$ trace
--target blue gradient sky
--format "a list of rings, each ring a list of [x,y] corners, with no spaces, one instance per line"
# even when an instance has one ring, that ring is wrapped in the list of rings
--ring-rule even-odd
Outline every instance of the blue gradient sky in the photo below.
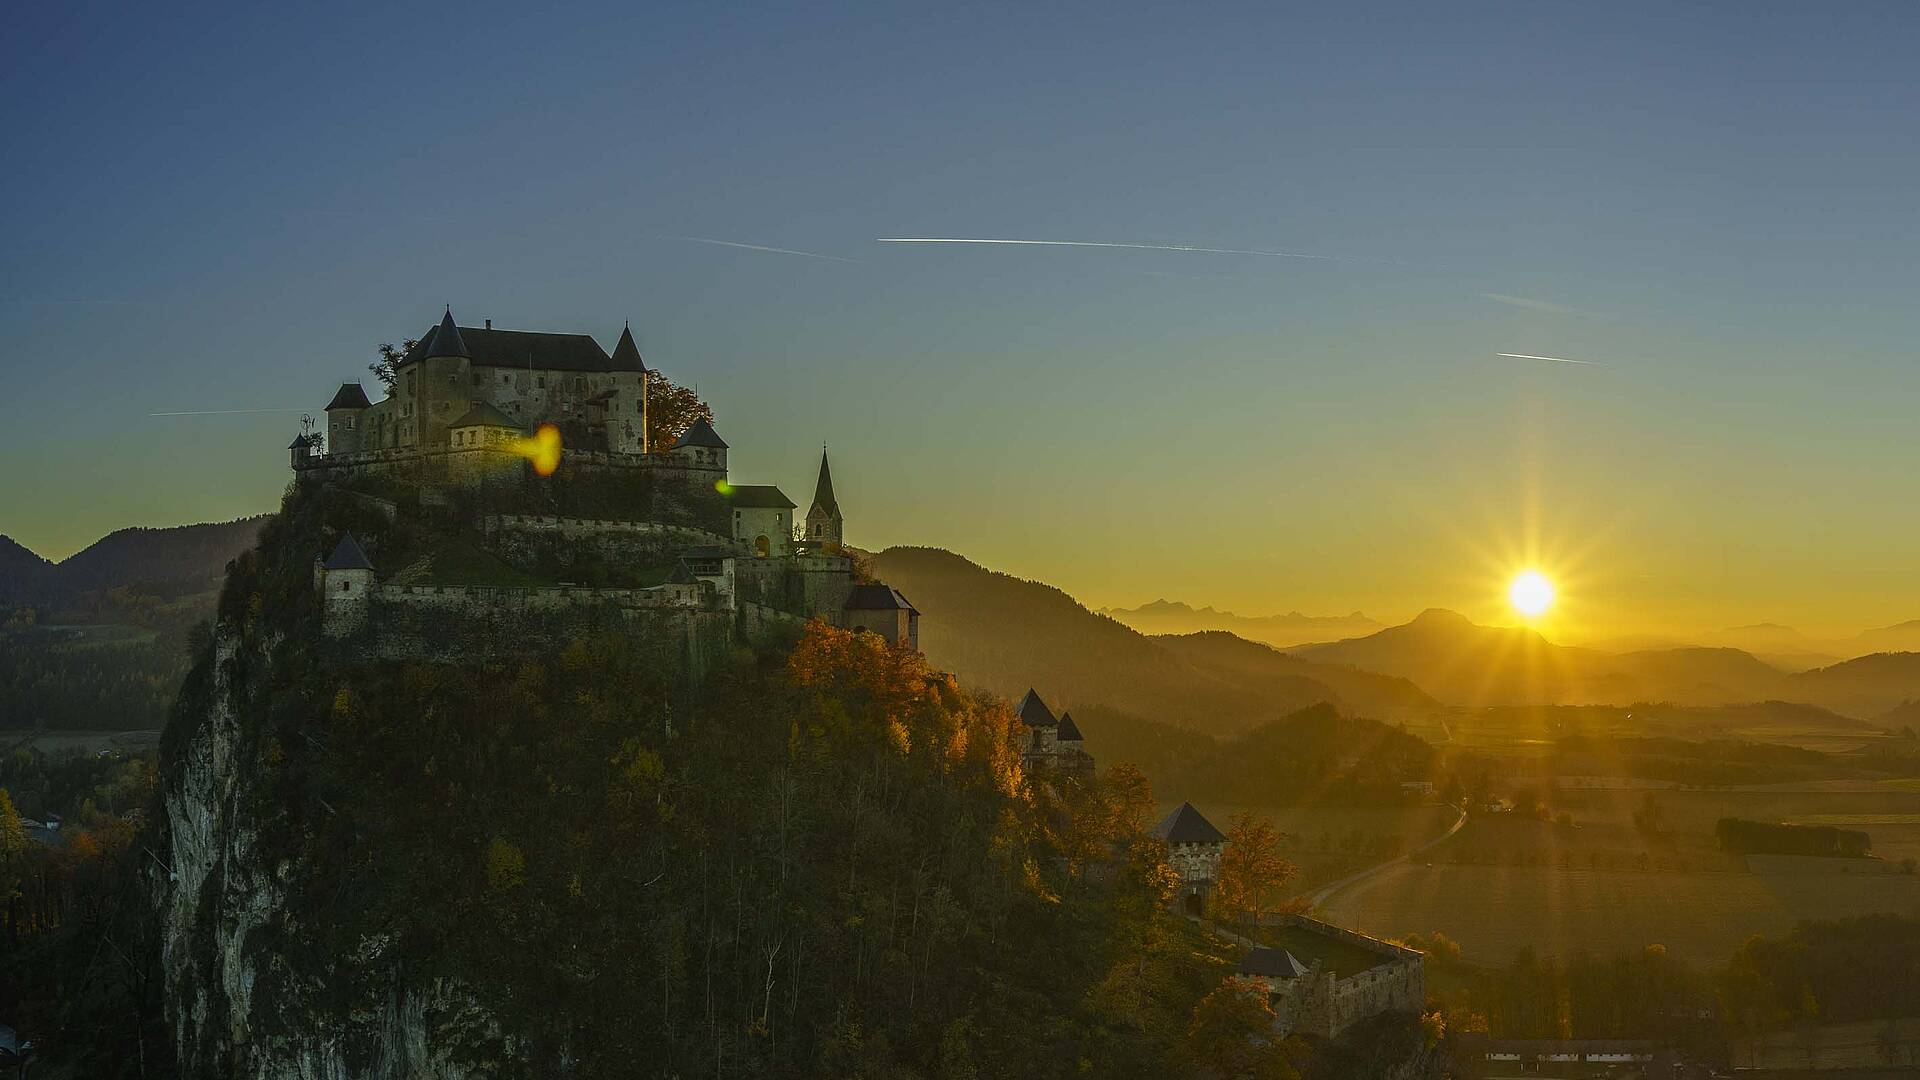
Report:
[[[463,321],[614,336],[629,317],[648,359],[710,397],[742,480],[778,482],[804,502],[819,441],[829,439],[855,543],[934,543],[1107,605],[1171,596],[1253,612],[1294,608],[1402,617],[1434,603],[1488,616],[1514,563],[1537,560],[1563,580],[1569,626],[1665,629],[1770,619],[1847,628],[1920,616],[1915,267],[1920,7],[1899,4],[1213,6],[1203,17],[1181,6],[597,5],[555,14],[525,3],[436,9],[25,5],[0,43],[0,368],[6,384],[0,531],[57,558],[113,527],[235,517],[276,503],[295,414],[152,418],[160,410],[318,406],[385,341],[421,332],[448,302]],[[1037,237],[1271,249],[1345,257],[1329,260],[1098,249],[888,247],[877,236]],[[695,244],[686,235],[827,253],[850,263]],[[1498,350],[1590,359],[1589,368],[1498,358]]]

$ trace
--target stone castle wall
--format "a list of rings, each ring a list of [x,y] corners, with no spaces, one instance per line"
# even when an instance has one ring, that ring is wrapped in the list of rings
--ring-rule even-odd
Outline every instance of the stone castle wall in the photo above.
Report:
[[[1342,979],[1316,964],[1307,976],[1287,981],[1275,1011],[1285,1016],[1288,1030],[1332,1037],[1364,1018],[1390,1012],[1419,1012],[1425,1005],[1424,958],[1416,951],[1301,915],[1282,916],[1277,925],[1293,926],[1348,943],[1381,957],[1378,965]]]

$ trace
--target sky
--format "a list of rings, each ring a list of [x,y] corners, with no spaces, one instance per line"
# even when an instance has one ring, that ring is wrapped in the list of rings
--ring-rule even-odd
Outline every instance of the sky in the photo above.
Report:
[[[421,334],[449,303],[462,323],[592,333],[608,348],[629,318],[647,360],[713,403],[739,482],[777,482],[804,504],[822,441],[830,445],[850,543],[936,545],[1106,607],[1166,597],[1254,614],[1294,610],[1402,619],[1432,605],[1496,619],[1506,579],[1528,565],[1556,579],[1564,633],[1687,630],[1771,620],[1827,632],[1920,618],[1916,322],[1920,8],[1909,3],[1154,5],[1093,5],[326,5],[25,5],[0,44],[0,378],[0,532],[57,559],[116,527],[229,519],[276,506],[298,411],[155,417],[184,410],[317,409],[387,341]],[[1017,245],[883,244],[908,237],[1066,240],[1271,253]]]

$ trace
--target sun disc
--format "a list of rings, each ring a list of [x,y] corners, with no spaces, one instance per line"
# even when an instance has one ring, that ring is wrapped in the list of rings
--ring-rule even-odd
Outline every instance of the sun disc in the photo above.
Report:
[[[1536,571],[1527,571],[1516,577],[1510,585],[1508,594],[1510,603],[1521,614],[1531,617],[1543,614],[1553,603],[1555,592],[1553,585],[1545,576]]]

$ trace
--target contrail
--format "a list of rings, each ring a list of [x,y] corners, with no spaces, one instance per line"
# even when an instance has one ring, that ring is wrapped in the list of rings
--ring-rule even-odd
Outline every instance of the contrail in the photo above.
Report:
[[[1538,355],[1499,352],[1494,354],[1501,357],[1539,360],[1570,364],[1585,365],[1597,365],[1598,362]]]
[[[855,264],[858,260],[821,253],[716,239],[691,236],[675,236],[674,239],[738,249],[800,256]]]
[[[296,408],[254,408],[252,409],[203,410],[153,412],[145,415],[156,417],[248,414],[255,413],[301,413],[315,411],[310,409]]]
[[[1243,255],[1333,261],[1374,261],[1327,255],[1266,250],[1226,249],[1179,244],[1155,244],[1003,238],[957,238],[897,237],[893,238],[877,238],[875,242],[893,244],[955,244],[1052,246],[1146,250]]]

